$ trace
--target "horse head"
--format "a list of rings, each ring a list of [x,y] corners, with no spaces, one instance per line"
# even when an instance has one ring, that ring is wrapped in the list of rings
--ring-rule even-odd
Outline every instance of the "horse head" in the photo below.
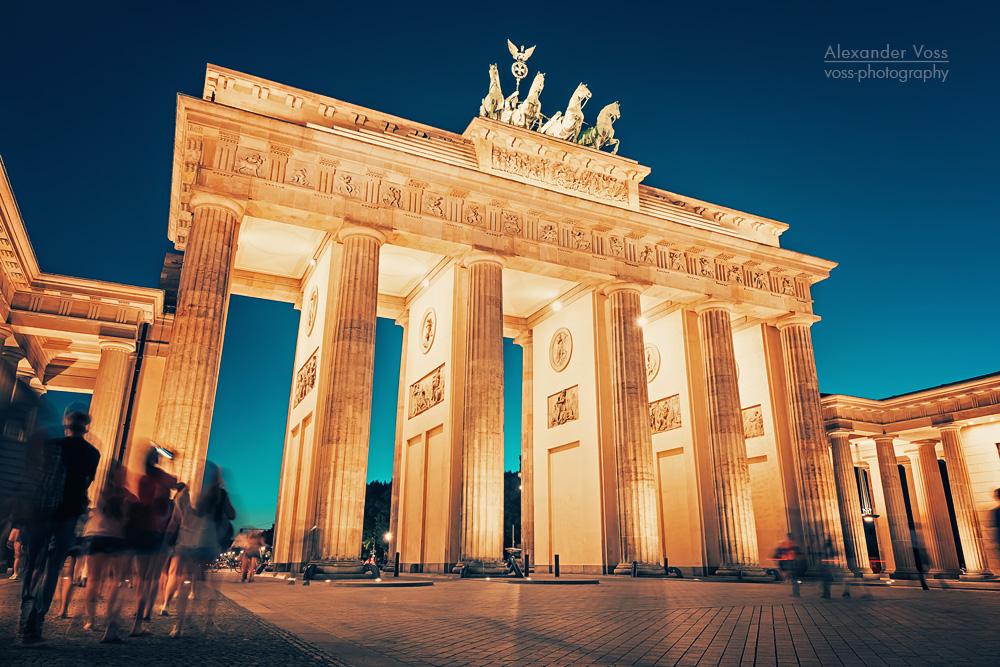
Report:
[[[539,96],[543,89],[545,74],[539,71],[535,76],[531,85],[527,96],[529,99],[535,97]]]
[[[617,121],[620,117],[619,103],[616,101],[606,106],[602,111],[600,115],[607,115],[611,122]]]
[[[570,101],[570,107],[577,106],[582,107],[586,101],[591,98],[591,93],[586,84],[582,83],[581,82],[573,94]]]
[[[490,74],[491,82],[498,82],[499,79],[498,68],[496,64],[490,64]]]

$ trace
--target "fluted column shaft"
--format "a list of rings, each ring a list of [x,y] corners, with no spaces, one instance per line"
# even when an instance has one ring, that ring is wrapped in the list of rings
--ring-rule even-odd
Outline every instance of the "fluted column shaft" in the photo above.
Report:
[[[987,556],[984,546],[969,474],[962,447],[960,425],[948,425],[939,427],[949,478],[951,492],[965,564],[966,572],[963,578],[981,578],[994,575],[988,566]]]
[[[390,560],[397,549],[399,537],[398,525],[399,521],[399,501],[402,482],[401,477],[401,465],[404,447],[403,436],[403,429],[406,417],[404,412],[407,393],[406,377],[409,323],[409,309],[396,322],[403,330],[396,416],[396,428],[394,450],[390,513],[390,527],[391,541],[389,546]]]
[[[616,574],[630,573],[632,562],[638,562],[643,573],[662,573],[657,504],[649,413],[648,389],[646,379],[643,332],[638,322],[641,316],[640,289],[634,285],[624,283],[614,285],[607,290],[610,321],[614,440],[617,466],[619,523],[621,547],[621,561],[615,569]]]
[[[343,246],[339,270],[336,274],[336,289],[329,289],[327,315],[324,332],[324,357],[330,375],[320,407],[323,416],[319,444],[325,465],[321,467],[318,489],[321,496],[318,510],[319,556],[322,560],[343,562],[351,566],[358,564],[361,548],[373,386],[378,278],[380,250],[384,237],[376,231],[358,227],[345,229],[340,236]]]
[[[871,574],[871,570],[856,478],[850,447],[850,433],[845,431],[836,431],[830,434],[833,466],[844,541],[845,553],[849,568],[857,575]]]
[[[875,436],[876,450],[886,509],[887,519],[895,564],[894,577],[901,578],[913,577],[916,573],[908,520],[892,435]]]
[[[123,406],[129,383],[129,377],[135,345],[130,341],[100,341],[101,355],[90,405],[91,421],[88,438],[99,450],[101,454],[94,483],[90,487],[90,495],[92,499],[97,498],[104,483],[107,472],[116,455],[117,438],[121,424]]]
[[[708,418],[715,476],[717,508],[720,532],[720,568],[717,574],[729,574],[743,570],[759,568],[759,554],[742,417],[731,323],[731,307],[721,302],[710,302],[699,308],[699,330],[705,371]]]
[[[15,346],[3,347],[0,356],[0,410],[6,409],[11,404],[17,377],[17,368],[20,361],[26,355],[17,347]]]
[[[805,546],[810,553],[820,553],[829,537],[835,553],[835,566],[845,569],[847,564],[843,554],[844,538],[830,452],[822,414],[815,360],[810,329],[812,319],[797,315],[791,315],[777,322],[782,344],[787,402],[796,468],[796,476]],[[814,559],[810,566],[815,567],[820,564]]]
[[[534,484],[533,465],[534,461],[533,446],[533,340],[532,330],[521,333],[515,340],[515,344],[521,345],[523,351],[522,364],[522,413],[521,446],[521,541],[522,553],[529,553],[532,557],[536,556],[534,548]]]
[[[504,384],[503,361],[502,262],[498,258],[486,255],[477,255],[467,262],[469,280],[466,351],[465,402],[463,434],[463,457],[461,561],[473,571],[491,572],[497,570],[503,547],[503,460]]]
[[[207,453],[230,293],[230,277],[234,259],[238,226],[242,213],[241,205],[231,200],[211,195],[196,194],[189,205],[193,218],[187,242],[178,290],[177,305],[162,381],[153,439],[158,444],[176,453],[175,470],[179,479],[199,490]]]
[[[926,514],[932,539],[926,540],[929,548],[932,561],[932,572],[939,572],[957,574],[959,570],[959,563],[944,488],[934,442],[924,442],[919,445],[918,458],[923,505],[926,509]]]

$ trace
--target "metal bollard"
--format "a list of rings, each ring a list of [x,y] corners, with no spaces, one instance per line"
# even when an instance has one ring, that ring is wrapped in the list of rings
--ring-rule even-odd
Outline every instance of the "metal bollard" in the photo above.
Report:
[[[559,555],[555,553],[554,558],[554,577],[560,577],[560,562]]]
[[[524,554],[524,573],[526,577],[530,577],[530,555],[527,551]]]
[[[400,570],[400,553],[395,551],[394,568],[394,572],[393,576],[398,578]]]
[[[669,574],[669,562],[667,557],[664,557],[663,562],[665,576]]]
[[[632,561],[631,572],[631,577],[633,578],[637,578],[638,576],[638,562],[636,561]]]

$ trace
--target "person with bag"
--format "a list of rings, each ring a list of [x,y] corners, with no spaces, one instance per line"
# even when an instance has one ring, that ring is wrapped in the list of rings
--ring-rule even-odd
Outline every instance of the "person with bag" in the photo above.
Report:
[[[188,489],[183,489],[176,499],[176,506],[181,512],[182,519],[175,551],[179,561],[178,571],[184,582],[179,588],[177,603],[177,621],[169,636],[177,638],[182,635],[188,607],[188,589],[184,588],[195,580],[204,581],[207,594],[205,621],[205,632],[214,627],[214,615],[219,593],[213,580],[205,576],[205,565],[215,560],[221,551],[220,542],[228,532],[231,536],[232,526],[231,521],[237,516],[224,487],[220,469],[210,461],[205,464],[202,488],[195,505],[191,504]]]

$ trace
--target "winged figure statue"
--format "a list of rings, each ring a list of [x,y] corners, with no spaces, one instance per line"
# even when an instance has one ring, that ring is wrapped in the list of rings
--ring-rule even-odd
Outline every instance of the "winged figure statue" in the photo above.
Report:
[[[535,48],[535,46],[525,49],[522,44],[520,51],[508,38],[508,46],[511,54],[517,62],[523,62],[530,58]]]

